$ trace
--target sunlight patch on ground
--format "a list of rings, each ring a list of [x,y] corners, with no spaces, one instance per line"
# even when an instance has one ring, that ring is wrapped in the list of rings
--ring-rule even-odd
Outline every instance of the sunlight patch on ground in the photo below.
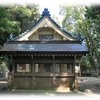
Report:
[[[66,89],[68,90],[56,90],[56,92],[71,92],[70,89]]]

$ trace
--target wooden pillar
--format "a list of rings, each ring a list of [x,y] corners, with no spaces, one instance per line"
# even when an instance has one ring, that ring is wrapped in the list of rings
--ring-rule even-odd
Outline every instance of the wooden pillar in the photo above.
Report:
[[[75,73],[75,90],[78,90],[78,73]]]
[[[55,73],[56,71],[55,61],[54,63],[53,61],[53,71],[51,72]]]
[[[74,71],[75,73],[75,84],[74,87],[75,85],[75,90],[78,90],[78,70],[73,69],[76,71]],[[76,64],[77,62],[78,64],[77,68],[78,67],[79,69],[80,65],[80,58],[76,56],[75,55],[75,59],[73,60],[75,60],[74,65],[74,69]]]
[[[75,81],[76,83],[75,78],[75,60],[72,65],[72,73],[74,73],[73,82],[72,86],[72,90],[76,89],[75,88]]]
[[[15,66],[15,62],[13,60],[12,65],[12,71],[9,75],[8,81],[10,90],[14,87],[15,83],[14,85],[14,78]]]
[[[53,64],[53,71],[52,84],[52,88],[55,89],[56,84],[55,80],[56,82],[56,78],[54,73],[56,72],[56,65],[54,61]]]
[[[75,62],[73,62],[72,65],[72,73],[76,74],[75,73]]]
[[[15,71],[15,62],[13,60],[12,65],[12,73],[16,72]]]
[[[34,87],[34,80],[35,82],[34,78],[33,73],[34,75],[34,62],[32,62],[32,69],[31,67],[32,73],[32,87],[31,85],[32,89],[31,87],[32,91]]]
[[[73,69],[74,76],[73,80],[75,81],[73,81],[72,90],[77,90],[78,88],[78,73],[75,72],[75,67],[76,59],[76,55],[74,59],[73,66],[72,65]]]
[[[81,72],[80,63],[80,58],[79,61],[79,65],[80,71],[79,69],[80,73],[79,75],[81,76]]]
[[[34,66],[34,62],[32,62],[32,74],[33,74],[35,70]]]
[[[11,86],[12,82],[11,84],[11,77],[12,79],[11,73],[8,73],[8,86],[11,91],[12,87],[11,88],[12,84]]]

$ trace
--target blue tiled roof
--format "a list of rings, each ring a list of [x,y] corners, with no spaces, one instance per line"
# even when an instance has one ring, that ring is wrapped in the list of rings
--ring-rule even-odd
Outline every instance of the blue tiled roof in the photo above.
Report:
[[[68,35],[72,37],[81,41],[83,40],[81,37],[75,36],[70,33],[56,23],[50,16],[51,16],[47,8],[45,8],[40,18],[39,19],[39,20],[38,20],[30,27],[23,33],[21,34],[12,40],[15,40],[26,34],[28,33],[26,32],[28,32],[36,25],[40,22],[40,20],[42,20],[44,16],[47,16],[59,29]]]
[[[4,55],[6,52],[14,52],[14,53],[23,51],[26,52],[34,52],[32,53],[41,52],[65,52],[70,53],[68,52],[72,53],[79,52],[83,53],[81,52],[87,53],[88,51],[86,47],[83,43],[80,43],[80,41],[44,41],[46,42],[38,41],[11,41],[7,43],[2,47],[4,48],[0,49],[1,55],[3,51],[4,53],[5,51]]]

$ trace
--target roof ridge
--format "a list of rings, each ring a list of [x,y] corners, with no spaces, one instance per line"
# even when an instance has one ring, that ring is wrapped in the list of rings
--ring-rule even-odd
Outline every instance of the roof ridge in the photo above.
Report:
[[[17,36],[14,38],[10,40],[15,40],[19,38],[20,37],[21,37],[26,34],[37,24],[38,24],[43,17],[46,16],[56,25],[59,29],[73,38],[77,39],[81,41],[84,40],[79,36],[80,35],[76,36],[69,32],[59,25],[52,19],[50,14],[47,8],[44,8],[44,10],[41,15],[39,19],[28,28],[28,29],[18,36]]]

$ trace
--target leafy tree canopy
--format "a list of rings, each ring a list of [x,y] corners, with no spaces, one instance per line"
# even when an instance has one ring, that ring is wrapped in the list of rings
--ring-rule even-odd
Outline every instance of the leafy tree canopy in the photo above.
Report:
[[[8,18],[10,18],[10,14],[6,11],[5,7],[1,6],[0,7],[0,44],[3,44],[7,39],[8,36],[9,38],[10,33],[14,31],[13,27],[18,26],[16,25],[20,24],[15,21],[12,21]]]
[[[20,5],[16,4],[12,4],[14,5],[5,5],[1,6],[0,4],[0,45],[3,45],[6,41],[7,43],[7,39],[9,39],[11,34],[12,34],[12,38],[16,37],[17,36],[26,30],[27,30],[28,26],[29,27],[40,17],[39,8],[38,8],[39,6],[35,4],[29,5],[24,4]],[[4,61],[7,58],[5,57],[0,56],[0,63]]]
[[[100,7],[96,5],[93,5],[89,6],[74,6],[76,7],[72,6],[61,6],[61,14],[64,14],[64,18],[62,22],[62,26],[69,31],[73,33],[78,33],[78,32],[82,34],[83,37],[85,37],[85,40],[84,41],[86,45],[88,50],[89,50],[89,53],[86,58],[84,62],[87,61],[85,62],[89,61],[91,67],[95,69],[97,70],[95,71],[98,71],[98,67],[97,65],[99,64],[100,60],[100,50],[99,52],[100,44]],[[97,75],[98,77],[98,72]]]
[[[0,6],[0,44],[4,45],[3,44],[7,41],[7,37],[8,39],[11,33],[13,36],[14,37],[18,36],[19,34],[23,32],[35,22],[40,16],[38,5],[34,4],[30,5],[22,4],[24,5],[20,5],[14,4],[16,5],[12,5]]]
[[[62,25],[65,29],[74,34],[77,34],[77,30],[75,29],[77,22],[78,21],[83,19],[84,17],[85,10],[84,6],[79,6],[69,5],[71,6],[65,5],[61,5],[60,8],[60,14],[64,15],[63,22],[62,20]]]

